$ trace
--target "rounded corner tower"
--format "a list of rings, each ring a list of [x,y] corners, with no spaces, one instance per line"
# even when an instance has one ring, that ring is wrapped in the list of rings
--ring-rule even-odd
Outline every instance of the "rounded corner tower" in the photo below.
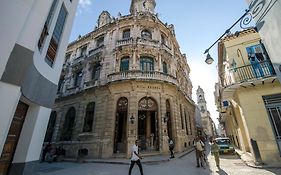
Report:
[[[149,12],[154,14],[155,13],[156,1],[154,0],[132,0],[131,2],[130,13],[133,14],[141,12]]]

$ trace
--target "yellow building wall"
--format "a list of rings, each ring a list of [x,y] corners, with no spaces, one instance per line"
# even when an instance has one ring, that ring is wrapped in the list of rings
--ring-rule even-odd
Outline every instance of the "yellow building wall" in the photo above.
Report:
[[[259,148],[262,160],[265,163],[269,163],[276,162],[281,160],[276,140],[273,132],[273,128],[271,126],[270,119],[264,104],[262,96],[274,94],[281,93],[281,87],[278,81],[274,83],[266,84],[254,87],[248,87],[244,89],[240,89],[237,93],[237,96],[239,100],[239,105],[242,109],[245,122],[247,126],[248,133],[250,138],[256,140]]]

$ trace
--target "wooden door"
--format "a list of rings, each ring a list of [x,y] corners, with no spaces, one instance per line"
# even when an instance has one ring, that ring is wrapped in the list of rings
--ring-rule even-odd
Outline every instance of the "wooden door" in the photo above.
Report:
[[[20,101],[19,101],[18,105],[11,124],[5,143],[0,159],[0,175],[6,175],[8,172],[13,159],[14,154],[18,141],[21,131],[27,112],[29,106],[26,104]]]

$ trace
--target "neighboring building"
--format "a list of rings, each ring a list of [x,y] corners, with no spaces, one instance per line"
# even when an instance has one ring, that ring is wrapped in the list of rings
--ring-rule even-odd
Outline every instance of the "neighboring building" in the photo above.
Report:
[[[35,163],[38,162],[48,121],[54,102],[56,94],[58,82],[71,29],[78,1],[79,0],[27,1],[18,1],[2,0],[0,7],[0,41],[1,45],[0,50],[0,109],[1,113],[0,118],[0,175],[13,174],[32,174]]]
[[[216,89],[217,93],[216,100],[218,108],[220,112],[220,122],[224,125],[227,136],[231,138],[236,146],[246,153],[250,153],[256,162],[261,162],[268,164],[280,161],[281,125],[280,117],[281,91],[281,87],[271,63],[271,60],[261,42],[260,37],[254,27],[246,30],[229,35],[220,40],[218,44],[218,66],[219,84]]]
[[[281,2],[277,0],[246,0],[249,4],[249,8],[253,18],[255,20],[258,32],[260,35],[263,43],[266,49],[272,63],[274,69],[277,74],[277,77],[280,82],[281,80],[281,58],[280,60],[281,51],[280,47],[281,43]]]
[[[197,136],[201,137],[206,138],[206,135],[203,129],[202,124],[202,119],[200,110],[198,106],[199,105],[196,105],[195,112],[195,118],[196,132]]]
[[[83,152],[86,159],[94,158],[127,157],[131,155],[131,147],[138,138],[141,142],[141,148],[143,153],[157,154],[162,153],[168,153],[168,137],[172,138],[175,142],[175,150],[179,152],[184,151],[191,147],[195,132],[195,105],[191,98],[192,86],[189,76],[190,69],[188,65],[186,56],[180,52],[173,25],[169,25],[162,23],[154,12],[156,4],[155,0],[148,0],[144,3],[140,0],[133,0],[131,3],[130,14],[124,16],[120,15],[116,18],[112,17],[106,10],[99,15],[97,27],[91,32],[69,44],[63,71],[61,75],[60,87],[50,123],[50,130],[55,132],[48,132],[45,142],[52,141],[66,150],[66,158],[77,158]]]
[[[207,103],[205,99],[205,95],[203,89],[199,86],[198,85],[197,94],[197,104],[201,114],[202,121],[202,125],[204,133],[206,134],[208,138],[212,137],[216,135],[215,126],[213,121],[210,115],[210,113],[207,108]]]

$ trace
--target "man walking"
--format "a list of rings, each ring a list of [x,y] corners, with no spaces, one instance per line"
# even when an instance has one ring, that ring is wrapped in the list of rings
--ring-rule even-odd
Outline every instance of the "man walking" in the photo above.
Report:
[[[200,167],[199,164],[199,160],[200,158],[200,163],[202,168],[203,166],[203,158],[204,144],[199,138],[198,136],[197,136],[194,141],[194,146],[196,153],[197,168],[198,167]]]
[[[129,175],[131,175],[132,167],[133,169],[135,162],[138,165],[141,175],[143,175],[143,171],[142,166],[140,160],[141,159],[143,158],[139,155],[139,147],[138,149],[139,143],[137,139],[135,142],[135,145],[133,145],[132,150],[131,164],[129,170]]]
[[[219,154],[219,147],[215,140],[212,140],[211,143],[211,151],[212,155],[214,155],[217,168],[220,169],[220,165]]]

